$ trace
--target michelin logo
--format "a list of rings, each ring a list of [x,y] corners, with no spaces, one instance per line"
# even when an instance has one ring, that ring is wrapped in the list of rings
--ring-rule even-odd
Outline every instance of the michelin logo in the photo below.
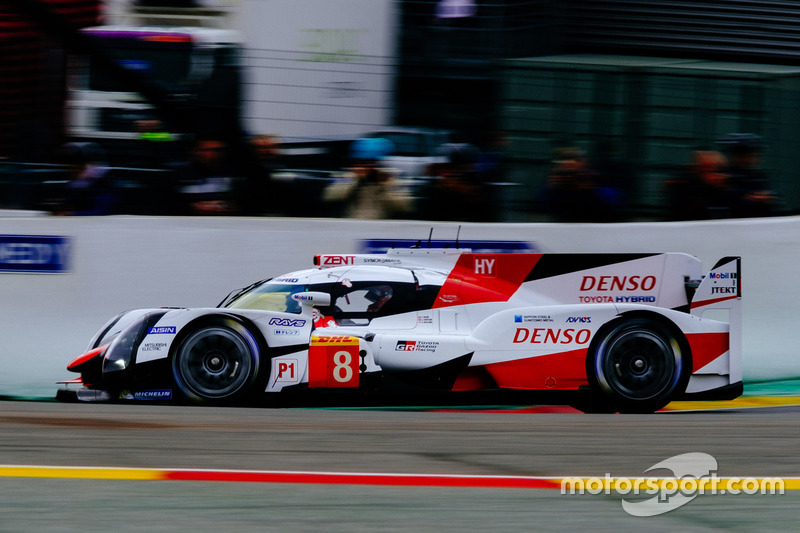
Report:
[[[120,395],[121,399],[130,400],[172,400],[172,389],[156,389],[157,390],[129,391],[122,391]]]

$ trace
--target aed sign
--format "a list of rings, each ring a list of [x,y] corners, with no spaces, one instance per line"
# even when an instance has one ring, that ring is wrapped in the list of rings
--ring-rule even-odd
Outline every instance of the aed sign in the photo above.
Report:
[[[359,370],[360,363],[358,338],[346,336],[327,336],[323,337],[312,337],[309,349],[309,376],[308,383],[309,387],[340,388],[359,386]]]
[[[0,272],[29,272],[56,273],[67,272],[69,267],[70,241],[68,237],[56,236],[0,235]]]

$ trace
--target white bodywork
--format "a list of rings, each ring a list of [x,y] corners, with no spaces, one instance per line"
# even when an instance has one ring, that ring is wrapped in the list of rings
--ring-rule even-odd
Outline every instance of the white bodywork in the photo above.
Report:
[[[356,338],[362,374],[414,372],[438,367],[468,356],[468,369],[481,369],[502,388],[573,390],[586,385],[585,360],[596,334],[623,316],[658,316],[681,332],[692,349],[695,366],[685,392],[696,393],[723,388],[741,381],[740,305],[738,257],[723,261],[704,278],[697,258],[677,253],[613,257],[609,265],[591,266],[608,256],[541,254],[473,254],[468,250],[390,250],[386,255],[327,254],[316,257],[317,268],[291,273],[271,281],[277,284],[313,286],[326,283],[342,289],[370,281],[436,288],[436,299],[427,307],[373,318],[361,324],[320,322],[320,314],[310,303],[301,301],[298,313],[226,308],[141,310],[129,312],[91,341],[90,350],[121,333],[138,318],[153,311],[165,313],[147,332],[135,352],[136,365],[171,358],[176,338],[197,319],[209,315],[234,315],[256,329],[266,342],[271,367],[266,392],[279,392],[288,387],[309,383],[309,343]],[[686,285],[700,285],[691,301]]]

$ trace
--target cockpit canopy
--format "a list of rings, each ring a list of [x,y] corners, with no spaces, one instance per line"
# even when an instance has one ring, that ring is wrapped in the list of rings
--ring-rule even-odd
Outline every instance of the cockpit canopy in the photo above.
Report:
[[[222,306],[233,309],[250,309],[289,313],[301,313],[300,304],[292,298],[293,294],[312,291],[331,294],[331,305],[317,308],[323,315],[332,317],[341,325],[366,325],[374,318],[431,308],[445,277],[443,274],[439,283],[430,284],[430,274],[425,275],[426,285],[421,285],[417,276],[410,270],[381,266],[357,266],[348,268],[304,271],[261,282],[244,290],[228,299]]]

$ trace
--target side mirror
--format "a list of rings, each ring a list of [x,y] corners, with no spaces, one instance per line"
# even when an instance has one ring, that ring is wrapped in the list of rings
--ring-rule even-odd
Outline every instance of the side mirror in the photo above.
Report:
[[[291,297],[303,306],[308,306],[312,307],[317,306],[329,306],[331,303],[331,298],[330,294],[321,292],[302,292],[293,294]]]

